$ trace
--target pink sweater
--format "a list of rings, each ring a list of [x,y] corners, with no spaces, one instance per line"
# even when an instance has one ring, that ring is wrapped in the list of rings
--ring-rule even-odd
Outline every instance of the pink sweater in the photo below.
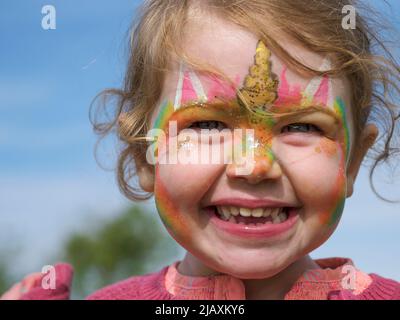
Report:
[[[90,300],[177,300],[192,299],[215,300],[236,300],[245,299],[244,285],[241,280],[228,275],[219,275],[207,277],[193,277],[181,275],[177,270],[178,261],[169,266],[166,266],[156,272],[140,276],[134,276],[99,290],[86,298]],[[355,268],[351,260],[344,258],[328,258],[315,260],[321,269],[308,270],[295,282],[291,289],[285,296],[285,300],[301,299],[330,300],[400,300],[400,282],[384,278],[376,274],[367,274]],[[35,286],[20,298],[30,300],[69,299],[73,271],[71,266],[67,264],[57,264],[56,268],[57,274],[57,285],[55,290],[46,290],[41,288],[41,282],[38,278]],[[343,277],[347,275],[343,267],[349,267],[356,271],[355,281],[351,289],[343,289]]]
[[[90,295],[87,299],[92,300],[102,299],[128,300],[134,299],[153,300],[200,299],[220,300],[225,298],[234,300],[245,299],[244,287],[242,281],[227,275],[220,275],[208,277],[192,277],[180,275],[176,268],[178,261],[173,264],[165,267],[159,271],[141,276],[136,276],[106,287]],[[343,288],[342,281],[344,275],[342,266],[353,266],[352,260],[343,258],[329,258],[314,260],[322,269],[309,270],[301,276],[286,295],[284,300],[312,299],[319,300],[323,299],[328,300],[400,300],[400,282],[384,278],[374,274],[367,274],[356,269],[355,286],[352,290]]]

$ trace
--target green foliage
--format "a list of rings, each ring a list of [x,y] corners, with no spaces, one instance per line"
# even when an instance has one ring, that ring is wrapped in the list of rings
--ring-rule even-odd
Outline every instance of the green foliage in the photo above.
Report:
[[[0,296],[7,290],[8,290],[10,285],[10,281],[8,279],[8,273],[7,268],[1,261],[0,266]]]
[[[135,206],[128,209],[116,218],[98,226],[90,231],[73,234],[67,241],[64,250],[63,261],[69,262],[74,267],[73,298],[81,298],[104,286],[128,277],[158,270],[167,260],[171,260],[177,256],[178,247],[172,239],[160,228],[160,224],[151,213],[139,207]]]
[[[8,242],[5,241],[0,243],[0,296],[12,286],[17,280],[19,275],[16,275],[13,266],[15,266],[15,259],[18,255],[20,251],[19,245],[16,241]]]

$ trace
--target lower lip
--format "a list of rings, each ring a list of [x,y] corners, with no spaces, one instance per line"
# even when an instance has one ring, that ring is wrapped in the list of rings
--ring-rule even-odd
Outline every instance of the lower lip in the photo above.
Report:
[[[211,223],[220,230],[232,235],[239,237],[252,238],[268,238],[276,236],[283,234],[289,230],[295,225],[297,221],[299,216],[298,214],[299,208],[290,209],[287,220],[283,222],[276,224],[271,223],[267,223],[260,225],[250,225],[233,223],[219,219],[213,208],[207,208],[207,213],[210,217]]]

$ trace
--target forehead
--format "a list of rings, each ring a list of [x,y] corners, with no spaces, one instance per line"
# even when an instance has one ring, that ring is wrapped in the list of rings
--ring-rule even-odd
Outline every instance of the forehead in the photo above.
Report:
[[[188,57],[201,64],[209,65],[221,72],[230,79],[240,88],[245,78],[249,73],[249,69],[254,63],[257,44],[259,40],[254,34],[236,25],[212,15],[198,15],[191,20],[184,37],[183,48]],[[303,75],[288,67],[276,54],[272,53],[270,59],[272,72],[278,77],[280,89],[286,84],[285,94],[289,95],[308,90],[313,82],[313,77]],[[276,38],[284,49],[295,58],[306,65],[314,69],[321,69],[325,57],[309,50],[295,42],[281,32]],[[174,102],[181,72],[180,61],[175,61],[169,67],[169,71],[165,76],[160,102],[167,101]],[[330,89],[329,94],[332,99],[339,97],[343,100],[346,107],[346,118],[352,119],[350,104],[350,94],[349,85],[346,79],[336,78],[330,78]],[[198,79],[206,95],[213,90],[215,84],[206,74],[196,73]],[[284,91],[279,89],[278,94]]]

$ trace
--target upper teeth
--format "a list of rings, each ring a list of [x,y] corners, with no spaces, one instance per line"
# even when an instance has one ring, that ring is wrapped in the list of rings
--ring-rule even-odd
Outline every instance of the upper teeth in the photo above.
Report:
[[[232,214],[234,216],[240,215],[246,217],[251,217],[249,216],[258,217],[266,217],[271,216],[273,221],[279,219],[279,217],[284,218],[281,214],[285,214],[282,207],[276,208],[257,208],[253,209],[241,207],[231,206],[216,206],[219,214],[223,217],[228,220]]]

